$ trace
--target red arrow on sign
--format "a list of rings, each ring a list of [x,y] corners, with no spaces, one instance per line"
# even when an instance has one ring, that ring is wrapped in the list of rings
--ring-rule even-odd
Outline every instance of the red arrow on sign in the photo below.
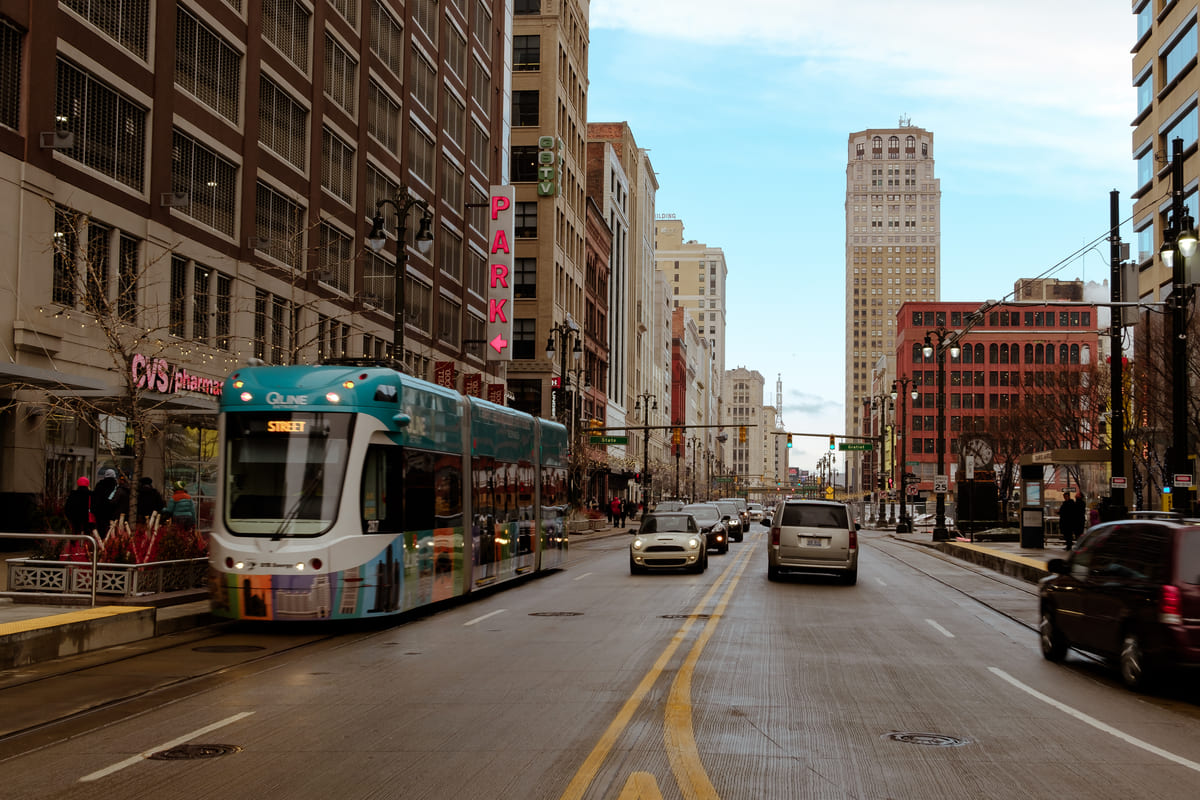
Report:
[[[497,353],[502,353],[504,349],[508,346],[509,342],[503,338],[503,334],[499,334],[493,339],[489,343]]]

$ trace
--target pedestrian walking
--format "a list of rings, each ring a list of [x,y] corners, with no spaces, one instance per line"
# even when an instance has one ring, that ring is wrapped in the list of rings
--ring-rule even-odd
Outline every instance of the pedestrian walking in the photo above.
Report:
[[[137,508],[137,522],[146,522],[153,513],[162,511],[165,505],[164,498],[154,485],[151,478],[145,476],[140,479],[138,491]]]
[[[175,481],[173,496],[166,504],[162,511],[164,518],[171,520],[177,527],[190,529],[195,525],[196,513],[194,501],[186,489],[183,481]]]
[[[622,504],[620,498],[615,495],[609,503],[610,517],[610,525],[618,525],[622,515]]]
[[[112,521],[116,518],[115,509],[115,497],[118,486],[117,474],[114,469],[108,468],[101,471],[101,478],[93,489],[93,512],[95,517],[96,529],[102,537],[107,535]]]
[[[636,504],[631,499],[627,498],[624,502],[624,508],[625,516],[632,520],[635,518],[637,510]]]
[[[76,487],[69,493],[64,506],[64,513],[74,534],[90,534],[95,525],[95,519],[92,509],[92,493],[89,479],[82,476],[78,478]]]
[[[624,527],[626,524],[627,511],[625,503],[618,497],[616,500],[617,508],[616,513],[619,520],[618,527]]]
[[[130,508],[131,494],[128,479],[124,474],[118,476],[116,489],[111,496],[112,514],[111,519],[118,521],[118,523],[123,515],[126,520],[130,520]]]
[[[1063,493],[1064,499],[1059,509],[1059,525],[1064,541],[1066,550],[1072,549],[1075,541],[1083,533],[1086,508],[1081,500],[1073,499],[1069,491]]]

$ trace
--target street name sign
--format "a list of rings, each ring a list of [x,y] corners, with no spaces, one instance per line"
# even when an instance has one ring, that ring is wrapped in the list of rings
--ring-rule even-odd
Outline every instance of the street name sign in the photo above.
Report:
[[[590,443],[600,445],[624,445],[628,443],[628,437],[616,435],[592,435],[590,438]]]
[[[843,442],[838,445],[839,451],[869,451],[873,450],[873,445],[869,442]]]

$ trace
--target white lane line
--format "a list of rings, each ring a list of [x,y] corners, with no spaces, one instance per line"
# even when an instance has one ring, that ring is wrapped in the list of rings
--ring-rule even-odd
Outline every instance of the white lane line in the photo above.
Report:
[[[464,623],[464,626],[472,626],[489,618],[506,612],[506,609],[499,609],[471,620]]]
[[[884,581],[881,579],[875,576],[874,580],[881,586],[887,587],[885,586],[889,585]]]
[[[1162,749],[1111,726],[1038,691],[1014,678],[1004,671],[995,667],[988,667],[990,671],[1019,689],[1076,719],[1132,745],[1197,772],[1200,772],[1200,764]]]
[[[151,748],[125,760],[79,778],[79,782],[91,782],[143,761],[158,751],[170,749],[249,716],[255,712],[242,712],[229,717],[184,735],[178,738]]]
[[[591,572],[585,572],[573,578],[574,581],[578,581],[583,579],[591,575]]]
[[[955,638],[955,635],[932,619],[926,619],[925,621],[938,631],[948,638]]]

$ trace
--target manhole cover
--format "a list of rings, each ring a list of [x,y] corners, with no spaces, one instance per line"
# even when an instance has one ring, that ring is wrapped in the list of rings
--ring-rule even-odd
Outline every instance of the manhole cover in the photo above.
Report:
[[[669,614],[667,615],[663,615],[659,618],[668,619],[693,619],[704,620],[711,619],[712,615],[708,614]]]
[[[258,651],[266,649],[262,646],[250,645],[212,645],[208,646],[202,646],[193,648],[194,651],[208,653],[237,653]]]
[[[529,616],[554,617],[563,617],[578,616],[582,615],[582,612],[563,612],[531,612]]]
[[[236,745],[220,744],[186,744],[153,753],[149,758],[156,760],[185,760],[209,758],[213,758],[241,751],[242,747]]]
[[[885,734],[882,738],[905,743],[938,747],[954,747],[963,746],[970,743],[969,740],[941,734],[922,732],[894,732]]]

